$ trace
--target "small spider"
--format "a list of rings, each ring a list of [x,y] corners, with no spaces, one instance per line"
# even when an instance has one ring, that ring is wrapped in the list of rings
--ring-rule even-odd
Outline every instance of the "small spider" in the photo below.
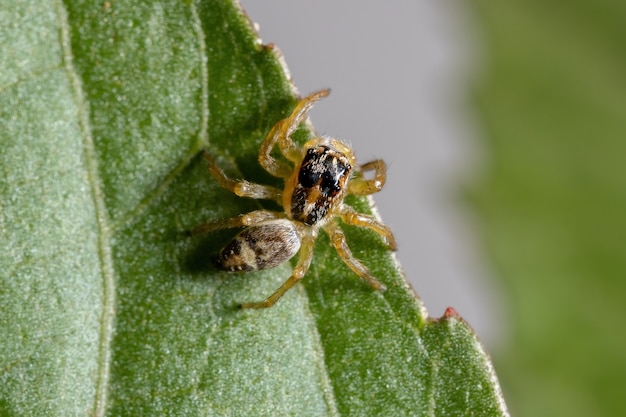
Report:
[[[316,101],[328,95],[331,90],[325,89],[307,96],[299,102],[289,117],[276,123],[260,146],[258,160],[261,166],[273,176],[284,179],[285,185],[282,191],[271,186],[229,179],[206,151],[204,157],[209,163],[209,172],[222,187],[242,197],[273,200],[283,207],[284,212],[257,210],[230,219],[207,223],[192,230],[191,235],[223,228],[245,227],[242,231],[221,250],[216,260],[218,267],[228,271],[254,271],[278,266],[300,252],[299,258],[292,275],[271,295],[265,301],[241,304],[241,308],[265,308],[273,306],[286,292],[305,276],[312,260],[314,245],[320,229],[327,233],[340,258],[357,275],[377,290],[383,291],[387,288],[374,277],[364,265],[352,255],[344,235],[335,218],[340,218],[344,223],[370,229],[380,235],[391,250],[395,250],[395,241],[391,230],[372,216],[358,213],[342,201],[347,194],[366,195],[381,191],[386,179],[386,164],[380,159],[361,165],[361,171],[374,170],[373,179],[366,179],[361,175],[352,175],[357,163],[351,148],[345,143],[331,137],[316,137],[309,140],[301,147],[292,141],[291,135],[306,118],[308,112]],[[288,162],[274,158],[270,153],[276,144]]]

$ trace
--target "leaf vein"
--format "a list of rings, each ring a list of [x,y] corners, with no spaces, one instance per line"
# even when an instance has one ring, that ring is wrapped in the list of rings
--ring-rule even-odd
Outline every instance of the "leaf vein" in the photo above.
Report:
[[[89,120],[89,108],[87,99],[83,93],[82,82],[76,69],[73,64],[73,54],[71,48],[70,26],[68,13],[62,1],[58,0],[55,3],[59,20],[60,40],[63,56],[63,64],[74,93],[77,104],[79,125],[82,132],[84,155],[88,181],[94,205],[96,221],[98,232],[98,253],[103,281],[103,302],[100,321],[100,331],[98,353],[98,364],[93,411],[93,416],[103,416],[106,411],[111,362],[111,347],[113,335],[114,310],[115,306],[115,271],[112,253],[112,236],[101,184],[94,141]]]
[[[184,156],[178,165],[168,173],[160,184],[143,198],[139,202],[136,206],[122,217],[113,223],[112,227],[114,230],[123,227],[132,221],[142,213],[150,204],[150,203],[163,194],[182,171],[189,165],[191,161],[200,151],[208,146],[209,141],[208,136],[209,112],[208,87],[208,56],[206,52],[205,41],[205,35],[202,29],[201,21],[196,6],[192,4],[191,9],[194,30],[196,31],[200,56],[201,90],[201,115],[200,128],[198,132],[197,139],[192,145],[189,152]]]

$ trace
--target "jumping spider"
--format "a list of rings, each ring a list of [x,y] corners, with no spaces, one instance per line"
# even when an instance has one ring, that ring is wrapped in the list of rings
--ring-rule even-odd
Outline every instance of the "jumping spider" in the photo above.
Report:
[[[309,140],[301,147],[292,141],[291,135],[306,118],[308,112],[316,101],[328,95],[331,90],[325,89],[309,95],[299,102],[289,117],[276,123],[260,146],[258,160],[261,166],[273,176],[284,179],[285,185],[282,191],[274,187],[228,178],[207,152],[203,155],[209,163],[209,172],[222,187],[242,197],[273,200],[283,207],[283,212],[257,210],[230,219],[204,224],[192,230],[192,234],[226,228],[245,227],[242,231],[220,251],[216,261],[220,268],[229,271],[254,271],[278,266],[300,252],[299,258],[292,275],[271,295],[265,301],[241,304],[241,308],[265,308],[273,306],[286,292],[305,276],[312,260],[314,245],[320,229],[327,233],[340,258],[357,275],[377,290],[383,291],[387,288],[374,277],[364,265],[352,255],[344,234],[337,223],[336,217],[348,224],[370,229],[381,236],[391,250],[395,250],[396,244],[391,230],[372,216],[359,213],[343,202],[345,195],[369,195],[381,190],[386,180],[386,164],[380,159],[361,165],[360,172],[374,170],[373,179],[365,179],[362,175],[350,176],[357,165],[356,158],[348,145],[336,139],[328,137],[316,137]],[[274,158],[270,153],[276,144],[288,162]]]

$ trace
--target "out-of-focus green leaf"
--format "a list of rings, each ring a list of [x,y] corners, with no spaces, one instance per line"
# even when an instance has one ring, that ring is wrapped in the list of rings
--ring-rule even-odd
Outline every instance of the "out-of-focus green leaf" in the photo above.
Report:
[[[510,297],[512,339],[508,351],[496,356],[497,370],[502,370],[503,384],[512,413],[521,417],[573,417],[626,415],[623,393],[626,388],[626,334],[620,326],[626,319],[626,168],[626,2],[576,0],[567,2],[478,2],[490,61],[478,96],[492,158],[488,175],[473,196],[480,211],[489,248]]]
[[[274,49],[260,45],[244,14],[229,1],[197,2],[11,2],[0,9],[0,168],[0,236],[3,250],[0,256],[0,415],[307,415],[507,415],[490,363],[470,329],[451,309],[441,320],[429,319],[378,236],[363,230],[346,230],[353,250],[390,289],[383,295],[368,288],[339,261],[324,235],[319,240],[314,263],[303,285],[299,285],[270,310],[241,311],[237,303],[264,299],[290,275],[289,263],[270,271],[235,275],[214,270],[210,256],[236,231],[226,231],[190,240],[183,232],[208,220],[224,218],[260,207],[258,201],[241,199],[220,188],[209,175],[199,152],[206,147],[230,173],[261,182],[275,181],[256,164],[257,147],[271,125],[289,112],[296,100]],[[360,211],[370,212],[366,198],[349,201]]]

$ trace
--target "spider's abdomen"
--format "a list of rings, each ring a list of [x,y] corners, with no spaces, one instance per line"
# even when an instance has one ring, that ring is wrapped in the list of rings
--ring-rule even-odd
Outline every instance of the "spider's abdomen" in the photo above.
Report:
[[[228,271],[247,271],[260,270],[275,267],[290,259],[299,251],[301,242],[296,229],[292,222],[286,219],[279,219],[262,222],[256,225],[248,227],[241,232],[221,250],[216,260],[217,266]]]
[[[345,189],[352,167],[347,156],[339,150],[326,144],[306,149],[299,169],[290,200],[291,217],[308,225],[313,225],[322,221],[334,206],[341,203],[345,194]]]

